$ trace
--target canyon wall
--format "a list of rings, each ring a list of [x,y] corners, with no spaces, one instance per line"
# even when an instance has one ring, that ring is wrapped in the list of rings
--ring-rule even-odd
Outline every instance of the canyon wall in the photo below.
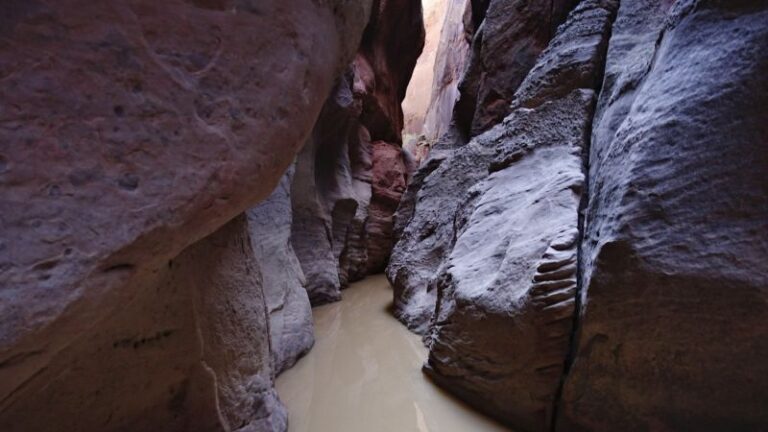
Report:
[[[263,285],[257,259],[244,217],[223,225],[270,195],[308,137],[335,79],[345,70],[357,51],[372,6],[367,2],[261,1],[86,2],[40,1],[3,4],[2,53],[0,179],[2,183],[0,265],[0,430],[211,430],[216,429],[285,430],[285,413],[271,388],[274,374],[266,314],[279,303]],[[276,356],[282,363],[302,350],[287,346]],[[299,304],[285,315],[306,316],[306,306]],[[290,328],[276,329],[275,339]]]
[[[582,256],[579,331],[561,402],[562,430],[763,430],[768,428],[768,412],[764,409],[768,394],[768,249],[768,150],[768,85],[764,78],[768,72],[768,5],[763,1],[680,1],[673,3],[623,2],[613,30],[605,78],[592,133],[589,175],[589,203],[586,209]]]
[[[393,244],[393,216],[408,181],[410,166],[407,155],[401,148],[403,120],[401,105],[410,77],[423,46],[424,34],[420,3],[416,1],[382,1],[374,2],[373,11],[354,61],[338,80],[319,117],[311,137],[297,159],[296,172],[292,185],[293,219],[291,241],[306,278],[306,288],[313,306],[340,300],[342,287],[369,274],[381,272],[387,264]]]
[[[446,132],[451,120],[454,104],[459,95],[458,85],[467,62],[473,30],[471,21],[472,17],[470,0],[448,1],[447,9],[441,31],[439,44],[433,71],[433,84],[431,90],[429,106],[425,115],[423,127],[421,133],[428,142],[434,142]]]
[[[762,52],[768,45],[768,7],[759,1],[630,1],[585,0],[546,14],[544,3],[491,0],[474,36],[469,64],[462,79],[450,129],[443,134],[412,180],[396,213],[396,244],[386,273],[394,287],[394,314],[423,336],[430,351],[425,370],[436,382],[473,405],[521,431],[710,430],[763,430],[768,420],[759,405],[766,399],[766,318],[768,190],[760,174],[768,169],[767,153],[760,146],[768,139],[765,76],[768,59]],[[542,32],[564,12],[571,12],[552,38]],[[489,49],[502,49],[520,54],[479,61]],[[527,21],[499,26],[501,18]],[[483,4],[472,3],[475,18]],[[499,68],[478,73],[476,68]]]
[[[446,20],[446,12],[460,2],[441,0],[422,0],[425,35],[425,42],[423,50],[415,66],[402,106],[404,116],[403,141],[406,146],[417,139],[424,127],[425,119],[430,103],[430,95],[434,85],[436,65],[438,58],[438,49],[441,43],[443,24]]]
[[[425,36],[418,1],[321,2],[174,1],[160,5],[144,1],[91,3],[72,1],[3,4],[2,87],[0,170],[2,201],[0,340],[0,430],[286,430],[287,416],[272,386],[275,375],[294,364],[313,344],[311,304],[337,300],[341,286],[385,266],[392,243],[392,216],[412,169],[400,146],[401,102]]]
[[[430,153],[430,157],[415,176],[396,215],[399,242],[393,251],[390,265],[386,271],[395,291],[394,314],[411,328],[423,333],[433,312],[437,293],[434,284],[438,270],[449,254],[455,239],[454,216],[467,190],[487,174],[487,166],[494,151],[493,145],[485,146],[485,140],[473,143],[471,150],[454,150],[465,145],[468,137],[478,133],[478,128],[472,129],[471,125],[478,99],[483,99],[482,92],[494,86],[488,80],[491,76],[503,81],[521,82],[548,41],[549,30],[528,34],[527,28],[549,28],[556,19],[568,12],[561,8],[549,9],[549,1],[539,1],[523,3],[512,0],[497,0],[489,3],[475,2],[469,3],[462,25],[464,29],[475,29],[470,56],[466,61],[466,68],[457,86],[460,95],[454,106],[452,120]],[[413,213],[413,206],[418,199],[422,210]],[[446,48],[452,45],[455,37],[446,38]],[[490,119],[485,118],[483,127],[489,127]],[[446,158],[452,159],[450,163],[442,164]],[[447,27],[445,32],[456,32]]]

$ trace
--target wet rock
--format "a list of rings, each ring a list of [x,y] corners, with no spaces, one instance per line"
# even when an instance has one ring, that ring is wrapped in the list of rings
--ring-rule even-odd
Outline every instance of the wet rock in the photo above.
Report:
[[[290,237],[293,218],[290,195],[290,188],[294,171],[292,167],[283,177],[275,190],[268,199],[246,212],[247,218],[247,227],[253,248],[256,265],[261,269],[262,283],[269,319],[272,362],[275,373],[279,373],[290,367],[311,348],[314,342],[312,313],[307,293],[305,289],[306,280],[291,243]]]
[[[265,1],[247,5],[243,2],[99,2],[41,1],[12,3],[2,19],[0,109],[0,139],[3,143],[0,181],[2,214],[0,260],[0,396],[4,430],[50,430],[173,429],[175,423],[227,428],[255,424],[279,414],[273,404],[253,399],[268,395],[269,377],[257,363],[270,359],[261,338],[266,317],[256,317],[257,299],[244,291],[249,284],[233,282],[220,302],[212,300],[195,321],[180,318],[169,328],[152,323],[193,314],[192,303],[170,301],[168,312],[151,308],[156,291],[157,279],[179,254],[270,194],[308,136],[334,80],[352,59],[369,13],[369,2]],[[152,355],[106,355],[116,340],[148,341],[170,329],[194,337],[195,324],[210,350],[202,354],[199,342],[181,342],[177,350],[145,343]],[[229,279],[210,280],[203,258],[185,273],[176,293],[192,292],[193,274],[215,287]],[[251,327],[246,330],[222,317],[231,316],[225,298]],[[179,394],[172,402],[177,418],[151,410],[164,410],[169,391]],[[155,380],[159,383],[151,392],[139,387]],[[228,349],[239,357],[224,357]]]
[[[574,360],[565,384],[559,429],[604,431],[675,430],[762,430],[768,427],[768,415],[763,406],[768,396],[768,340],[766,288],[768,284],[768,248],[764,237],[768,229],[768,190],[765,182],[768,160],[765,144],[768,139],[768,88],[765,80],[768,64],[764,51],[768,40],[768,6],[759,1],[716,2],[712,1],[644,2],[622,2],[611,40],[605,81],[594,123],[590,168],[590,183],[582,261],[582,301],[579,336]]]

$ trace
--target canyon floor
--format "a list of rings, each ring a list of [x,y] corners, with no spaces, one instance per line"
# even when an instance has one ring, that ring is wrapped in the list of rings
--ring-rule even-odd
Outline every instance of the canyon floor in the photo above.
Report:
[[[294,432],[355,432],[359,431],[376,432],[407,431],[426,432],[488,432],[509,430],[472,410],[432,383],[421,371],[421,365],[428,352],[417,335],[411,333],[388,312],[392,301],[391,287],[383,275],[375,275],[353,284],[343,292],[343,301],[315,308],[313,312],[315,321],[316,341],[314,348],[292,368],[280,376],[277,381],[278,391],[289,412],[289,431]]]

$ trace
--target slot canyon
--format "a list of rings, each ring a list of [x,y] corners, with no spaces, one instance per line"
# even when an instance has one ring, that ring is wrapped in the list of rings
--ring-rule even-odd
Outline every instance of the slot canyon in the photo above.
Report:
[[[332,432],[568,432],[767,431],[768,419],[768,2],[761,0],[0,0],[0,432],[155,431]]]

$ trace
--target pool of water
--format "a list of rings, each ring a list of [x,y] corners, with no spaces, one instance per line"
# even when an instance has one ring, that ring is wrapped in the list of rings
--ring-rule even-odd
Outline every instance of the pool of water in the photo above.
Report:
[[[354,284],[343,292],[343,301],[314,309],[316,344],[309,354],[277,379],[277,388],[281,398],[289,410],[289,432],[466,432],[509,431],[502,426],[474,411],[433,384],[421,371],[421,366],[427,355],[427,351],[420,341],[420,337],[410,332],[388,312],[392,297],[392,291],[384,275],[376,275]]]

